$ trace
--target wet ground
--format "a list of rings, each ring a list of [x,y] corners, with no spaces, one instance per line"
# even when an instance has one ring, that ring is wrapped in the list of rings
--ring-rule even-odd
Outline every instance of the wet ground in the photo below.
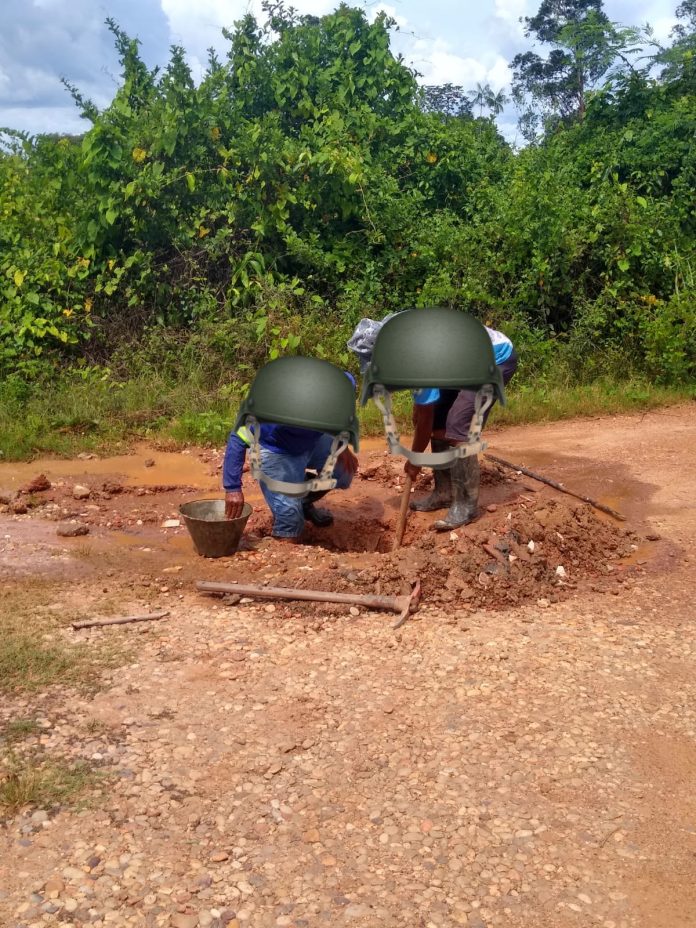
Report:
[[[167,622],[76,634],[59,626],[53,634],[66,643],[125,642],[131,661],[106,674],[97,694],[59,687],[45,693],[8,695],[0,709],[0,722],[40,714],[48,727],[25,747],[98,765],[110,782],[85,810],[55,807],[34,821],[32,808],[7,818],[0,832],[0,924],[33,928],[38,925],[287,928],[352,925],[358,928],[585,928],[689,928],[696,924],[696,639],[693,614],[696,469],[696,410],[691,406],[626,417],[515,428],[489,435],[492,451],[618,508],[629,518],[622,524],[529,479],[488,466],[483,479],[480,520],[450,535],[431,532],[432,514],[412,514],[402,552],[389,553],[401,490],[399,466],[373,446],[365,449],[353,490],[329,497],[336,525],[291,551],[268,538],[269,521],[257,489],[248,484],[255,511],[243,549],[232,558],[213,562],[197,558],[183,526],[165,528],[181,501],[218,493],[220,454],[202,449],[172,456],[143,448],[126,458],[0,465],[0,492],[9,500],[0,516],[0,575],[6,593],[38,585],[36,605],[84,618],[99,616],[108,595],[110,611],[171,610]],[[395,635],[384,613],[332,605],[225,603],[192,592],[195,578],[241,580],[359,592],[399,593],[417,573],[425,587],[421,609]],[[51,488],[19,494],[28,511],[12,512],[18,490],[43,472]],[[76,538],[57,537],[56,526],[83,521],[90,533]],[[72,497],[77,482],[90,491],[83,501]]]
[[[327,500],[336,521],[328,530],[306,526],[305,546],[290,556],[270,538],[272,522],[257,484],[246,473],[243,488],[253,511],[238,555],[216,561],[198,558],[177,509],[182,501],[219,496],[221,452],[194,448],[180,453],[154,452],[144,446],[131,456],[75,461],[38,460],[26,465],[0,465],[0,483],[11,523],[0,542],[0,571],[59,574],[67,570],[71,552],[79,552],[74,568],[82,572],[106,560],[127,572],[136,569],[139,575],[175,568],[180,589],[195,578],[271,582],[330,591],[399,594],[420,578],[425,598],[433,604],[451,603],[466,611],[483,606],[503,608],[530,600],[564,598],[586,582],[603,587],[619,583],[656,553],[641,532],[641,522],[622,524],[565,495],[484,459],[479,519],[453,532],[435,533],[431,525],[441,514],[410,512],[401,550],[391,553],[403,488],[402,462],[373,444],[361,452],[361,469],[349,492],[334,492]],[[428,493],[431,478],[424,472],[415,486],[414,497]],[[65,525],[80,525],[85,533],[70,539],[58,535]],[[634,481],[633,497],[645,496],[650,489]],[[578,474],[583,472],[582,462],[573,461]]]

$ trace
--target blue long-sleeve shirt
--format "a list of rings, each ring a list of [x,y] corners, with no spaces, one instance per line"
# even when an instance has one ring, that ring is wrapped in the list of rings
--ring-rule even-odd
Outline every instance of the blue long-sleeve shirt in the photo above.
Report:
[[[262,448],[275,453],[298,455],[312,450],[323,434],[316,430],[272,424],[261,424],[259,439]],[[249,443],[244,439],[245,431],[243,427],[237,432],[232,432],[229,437],[224,457],[222,474],[223,486],[226,492],[235,492],[241,490],[243,468]]]

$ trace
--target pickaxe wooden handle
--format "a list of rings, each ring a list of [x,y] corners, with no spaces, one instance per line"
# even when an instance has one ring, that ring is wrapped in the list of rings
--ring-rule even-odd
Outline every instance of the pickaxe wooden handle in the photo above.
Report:
[[[366,608],[379,609],[400,613],[393,627],[398,628],[405,622],[410,612],[415,611],[420,598],[420,581],[416,580],[409,595],[392,596],[349,594],[324,591],[265,586],[254,584],[227,583],[208,581],[196,581],[196,587],[199,591],[207,593],[225,593],[261,599],[271,599],[324,602],[362,606]]]
[[[409,506],[413,480],[411,476],[407,475],[402,493],[401,503],[392,550],[395,551],[401,546],[409,512]]]

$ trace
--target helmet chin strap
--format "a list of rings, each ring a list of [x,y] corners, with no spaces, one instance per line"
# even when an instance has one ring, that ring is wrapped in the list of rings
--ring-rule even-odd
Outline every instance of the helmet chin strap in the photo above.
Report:
[[[293,497],[304,497],[312,492],[333,490],[337,482],[333,474],[339,457],[348,446],[350,441],[350,435],[345,431],[334,437],[332,443],[329,454],[321,471],[316,478],[298,483],[277,480],[266,475],[262,470],[261,451],[259,436],[260,430],[258,420],[248,415],[246,422],[250,436],[250,469],[253,477],[273,492]]]
[[[431,467],[435,469],[444,469],[450,466],[456,459],[468,457],[482,452],[488,444],[480,439],[485,415],[495,401],[493,385],[486,384],[477,391],[475,401],[475,410],[470,426],[467,442],[451,448],[447,451],[438,453],[415,452],[407,448],[401,443],[393,413],[390,394],[383,385],[375,385],[373,389],[373,398],[382,415],[388,445],[391,454],[402,455],[416,467]]]

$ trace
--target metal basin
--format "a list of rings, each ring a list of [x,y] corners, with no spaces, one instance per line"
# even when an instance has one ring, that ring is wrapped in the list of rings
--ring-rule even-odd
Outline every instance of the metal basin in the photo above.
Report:
[[[179,511],[190,534],[198,555],[213,558],[233,555],[237,550],[252,509],[251,504],[245,503],[242,514],[239,518],[232,520],[225,519],[225,499],[211,499],[186,502],[179,507]]]

